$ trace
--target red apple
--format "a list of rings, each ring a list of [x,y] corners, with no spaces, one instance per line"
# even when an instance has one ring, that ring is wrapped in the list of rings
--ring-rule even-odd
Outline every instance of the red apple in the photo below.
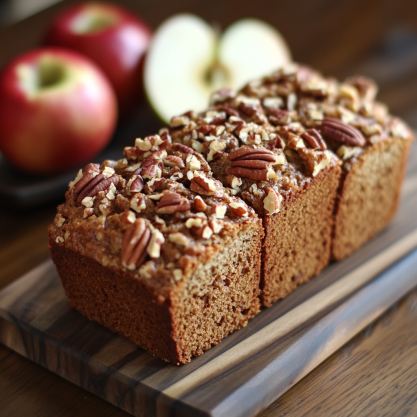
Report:
[[[93,2],[77,5],[66,10],[54,22],[45,40],[48,45],[65,47],[82,53],[87,56],[100,66],[111,82],[115,90],[122,110],[130,108],[141,90],[142,82],[142,68],[143,58],[151,37],[151,31],[146,24],[130,13],[114,5]]]
[[[95,64],[80,54],[68,50],[56,48],[42,48],[27,53],[15,59],[0,73],[0,149],[11,163],[26,171],[34,173],[52,173],[62,171],[90,160],[104,148],[113,133],[117,118],[117,102],[113,89],[105,76]]]

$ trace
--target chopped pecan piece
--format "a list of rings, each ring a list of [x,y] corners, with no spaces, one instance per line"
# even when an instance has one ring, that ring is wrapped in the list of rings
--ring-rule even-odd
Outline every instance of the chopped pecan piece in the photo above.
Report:
[[[147,252],[151,258],[158,258],[160,257],[160,253],[161,247],[165,241],[165,239],[162,233],[157,229],[153,229],[150,241],[147,248]]]
[[[151,238],[151,233],[144,219],[139,218],[128,228],[123,238],[121,256],[123,266],[131,270],[138,268],[144,261],[147,255],[147,247]]]
[[[191,183],[190,188],[191,190],[203,195],[211,195],[215,194],[216,190],[216,188],[215,184],[213,180],[199,175],[200,176],[195,176],[191,179]]]
[[[220,218],[223,219],[225,215],[227,210],[227,206],[225,205],[215,204],[217,205],[212,206],[211,211],[212,216],[216,218]]]
[[[245,203],[241,202],[238,202],[234,201],[229,204],[231,211],[235,214],[240,217],[244,217],[248,216],[248,209]]]
[[[196,196],[194,199],[194,207],[197,212],[203,212],[206,210],[207,206],[206,204],[200,196]]]
[[[178,167],[182,168],[185,166],[184,163],[183,159],[177,156],[173,155],[169,155],[164,159],[164,163],[166,166],[173,167]]]
[[[318,131],[314,129],[307,129],[301,136],[302,139],[308,144],[311,149],[317,149],[326,150],[327,148],[326,144]]]
[[[222,105],[218,105],[214,108],[220,112],[220,111],[224,112],[229,116],[239,116],[239,113],[235,110],[229,107]]]
[[[127,210],[120,215],[120,218],[123,223],[130,224],[134,223],[136,219],[136,215],[132,212],[133,211]]]
[[[189,242],[189,238],[182,233],[177,232],[175,233],[170,233],[168,237],[170,242],[172,242],[178,245],[186,247],[189,246],[190,240]]]
[[[176,193],[167,193],[163,194],[156,208],[157,213],[162,214],[168,214],[190,210],[191,207],[189,201],[181,196],[180,194]]]
[[[364,146],[366,143],[365,139],[360,131],[351,125],[347,124],[340,120],[335,118],[326,117],[323,121],[321,125],[321,133],[324,138],[332,141],[350,146]]]
[[[280,109],[270,108],[266,108],[266,113],[269,117],[270,122],[275,125],[286,125],[290,123],[291,122],[291,118],[289,112],[290,111]]]
[[[180,143],[174,143],[173,145],[174,149],[175,149],[181,152],[194,155],[199,157],[199,153],[187,146]]]
[[[139,213],[142,211],[146,208],[146,198],[144,195],[136,194],[130,201],[130,207],[134,210]]]
[[[126,188],[128,193],[137,193],[142,191],[144,185],[142,179],[136,175],[133,175],[128,182]]]
[[[264,189],[266,193],[266,197],[264,198],[263,203],[264,208],[267,213],[267,215],[271,215],[280,211],[281,205],[283,198],[280,194],[275,191],[272,187],[265,187]]]
[[[360,96],[367,101],[372,101],[375,99],[378,89],[376,83],[371,79],[364,76],[353,76],[346,79],[346,83],[354,86],[358,91]]]

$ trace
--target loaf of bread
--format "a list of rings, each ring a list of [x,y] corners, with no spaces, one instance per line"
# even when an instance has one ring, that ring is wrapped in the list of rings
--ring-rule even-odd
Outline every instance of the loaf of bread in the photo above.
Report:
[[[176,364],[182,364],[220,342],[222,338],[243,326],[265,306],[269,306],[317,274],[333,259],[343,259],[385,227],[396,212],[409,147],[414,135],[403,122],[389,115],[385,106],[375,101],[376,85],[365,77],[353,77],[342,83],[324,77],[310,68],[294,64],[247,85],[237,93],[224,89],[213,94],[209,108],[201,113],[189,112],[172,118],[169,128],[163,129],[156,135],[136,140],[135,146],[124,148],[125,159],[86,166],[72,183],[49,231],[49,245],[71,306],[86,316],[127,337],[151,353]]]
[[[125,336],[151,353],[175,364],[188,363],[192,357],[201,354],[230,333],[246,325],[249,319],[259,312],[260,249],[263,236],[261,221],[252,209],[238,197],[231,196],[219,181],[212,178],[208,164],[201,155],[183,144],[172,144],[168,133],[163,131],[158,135],[136,140],[136,146],[125,150],[126,158],[118,161],[106,161],[101,165],[89,164],[78,175],[66,194],[66,202],[58,208],[57,215],[48,230],[50,250],[71,306],[87,317]]]
[[[249,96],[264,109],[270,123],[280,129],[286,130],[289,126],[301,124],[306,129],[315,130],[314,135],[320,134],[326,145],[340,157],[342,170],[335,215],[332,248],[332,259],[340,260],[346,257],[387,226],[396,212],[408,154],[413,135],[409,128],[400,120],[388,114],[386,106],[376,101],[377,86],[372,80],[362,76],[351,77],[341,83],[332,78],[325,78],[308,66],[292,65],[259,80],[255,80],[244,87],[240,93]],[[306,145],[311,138],[307,132],[303,138]]]
[[[288,123],[279,127],[271,124],[258,98],[250,97],[242,93],[236,94],[228,90],[222,90],[213,95],[211,108],[199,114],[190,113],[171,119],[170,133],[174,142],[186,144],[205,156],[211,167],[214,177],[222,182],[231,193],[240,197],[262,218],[265,234],[262,251],[261,299],[263,306],[270,306],[277,300],[286,296],[299,285],[317,274],[329,263],[330,257],[334,205],[341,172],[338,157],[330,151],[318,133],[288,119]],[[295,103],[287,102],[284,107],[291,108]]]

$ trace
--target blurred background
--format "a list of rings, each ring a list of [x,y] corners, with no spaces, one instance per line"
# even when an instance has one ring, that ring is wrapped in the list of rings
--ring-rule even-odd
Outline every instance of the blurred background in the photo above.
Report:
[[[223,31],[233,23],[244,18],[255,18],[263,20],[277,29],[286,41],[295,61],[307,64],[319,70],[327,76],[334,76],[340,79],[358,73],[374,78],[379,85],[378,99],[387,104],[391,112],[405,119],[413,128],[417,130],[417,0],[273,0],[215,0],[207,1],[185,0],[118,0],[115,4],[125,8],[144,22],[154,32],[167,18],[180,13],[191,13],[200,17],[219,31]],[[42,44],[51,25],[61,13],[79,1],[67,0],[0,0],[0,70],[13,58]],[[51,176],[44,177],[20,172],[7,163],[0,153],[0,208],[7,206],[19,208],[34,207],[61,201],[68,183],[75,175],[78,168]],[[144,98],[139,93],[135,109],[128,117],[120,118],[112,140],[105,150],[97,156],[96,161],[120,158],[122,146],[131,146],[135,138],[155,133],[163,124]]]
[[[307,63],[330,75],[343,77],[355,71],[374,77],[380,85],[380,100],[388,103],[392,112],[402,116],[416,128],[417,121],[417,1],[411,0],[274,0],[215,0],[207,1],[185,0],[118,0],[117,4],[128,8],[140,16],[153,30],[168,17],[181,12],[194,13],[223,29],[239,19],[247,17],[259,18],[276,27],[287,41],[296,61]],[[36,0],[0,0],[0,68],[13,56],[39,44],[50,22],[57,13],[76,1]]]

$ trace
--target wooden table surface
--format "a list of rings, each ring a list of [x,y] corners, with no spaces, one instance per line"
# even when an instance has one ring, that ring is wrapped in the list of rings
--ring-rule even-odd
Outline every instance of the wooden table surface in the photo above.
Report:
[[[186,11],[196,13],[211,22],[219,22],[222,28],[239,18],[250,16],[261,18],[277,26],[287,39],[296,59],[313,65],[326,73],[341,76],[360,71],[375,77],[380,84],[380,99],[388,103],[393,113],[403,116],[416,130],[417,126],[417,5],[415,0],[353,0],[347,2],[331,2],[324,0],[290,0],[271,2],[266,0],[250,1],[213,0],[209,3],[183,0],[172,2],[157,0],[142,3],[126,0],[122,2],[138,12],[154,27],[173,13]],[[415,290],[301,381],[263,412],[259,416],[327,416],[331,415],[352,416],[417,416],[417,290]],[[124,412],[23,358],[0,345],[0,413],[2,417],[32,416],[47,417],[128,416]],[[46,228],[56,212],[54,205],[20,212],[8,208],[3,200],[0,204],[0,289],[48,258]],[[55,13],[71,1],[65,1],[45,11],[13,26],[0,29],[0,66],[15,54],[38,44],[48,23]]]

